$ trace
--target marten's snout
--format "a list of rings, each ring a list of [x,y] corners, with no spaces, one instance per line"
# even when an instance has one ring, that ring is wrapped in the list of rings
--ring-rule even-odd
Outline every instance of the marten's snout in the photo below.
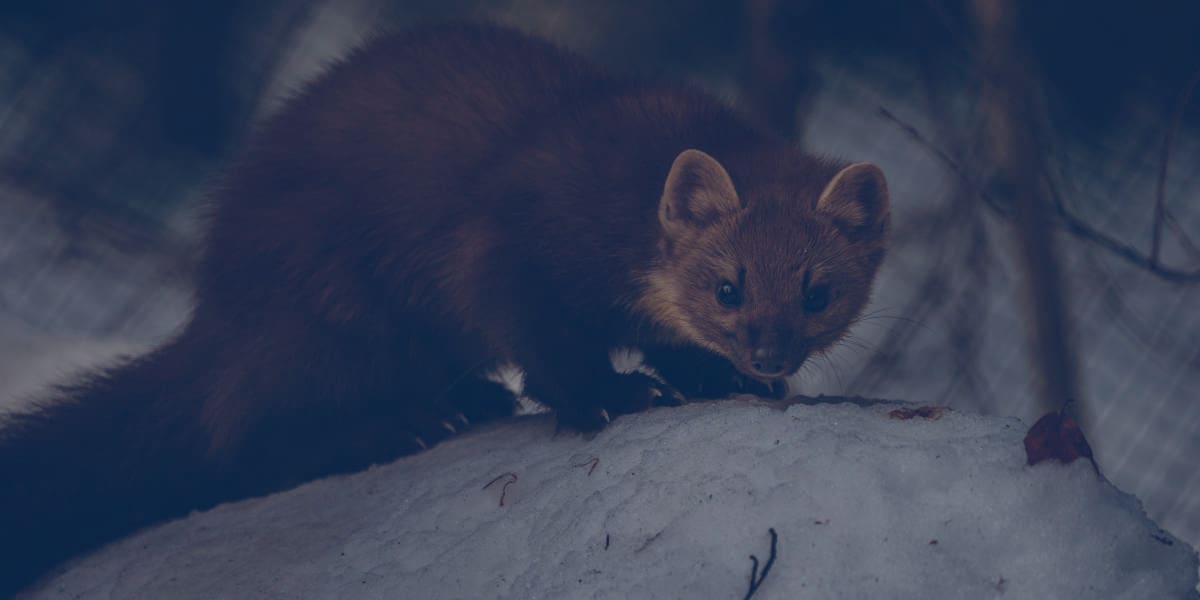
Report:
[[[780,326],[764,329],[750,325],[747,329],[747,346],[749,350],[749,366],[759,376],[770,378],[786,375],[798,367],[797,356],[803,354],[798,348],[794,348],[795,340],[791,328]]]
[[[760,374],[766,376],[774,376],[783,374],[786,366],[780,355],[778,349],[767,347],[759,347],[752,351],[752,367]]]

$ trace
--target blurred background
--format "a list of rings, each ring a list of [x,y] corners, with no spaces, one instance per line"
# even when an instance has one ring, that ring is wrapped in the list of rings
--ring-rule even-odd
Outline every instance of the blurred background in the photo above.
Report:
[[[455,17],[488,18],[540,33],[619,72],[690,81],[717,94],[812,152],[875,162],[888,174],[893,204],[894,242],[868,315],[841,349],[808,365],[792,384],[802,393],[854,394],[933,403],[1032,421],[1070,398],[1106,477],[1141,499],[1152,519],[1195,546],[1200,546],[1200,98],[1200,3],[1018,0],[680,0],[595,2],[586,0],[373,0],[155,1],[9,0],[0,4],[0,407],[15,408],[52,379],[150,347],[172,334],[188,315],[190,271],[197,260],[206,187],[260,120],[302,83],[373,32]]]

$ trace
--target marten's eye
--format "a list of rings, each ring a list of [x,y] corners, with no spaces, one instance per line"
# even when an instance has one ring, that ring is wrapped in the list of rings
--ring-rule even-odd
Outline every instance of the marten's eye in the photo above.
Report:
[[[716,294],[718,302],[724,306],[733,308],[741,305],[742,299],[740,290],[731,282],[726,281],[718,286]]]
[[[805,311],[811,313],[818,313],[824,310],[829,304],[829,287],[826,285],[818,285],[812,287],[806,291],[803,298],[802,305]]]
[[[811,272],[807,270],[804,274],[803,284],[803,293],[802,306],[805,311],[811,313],[818,313],[824,310],[829,304],[829,287],[826,285],[810,285]]]

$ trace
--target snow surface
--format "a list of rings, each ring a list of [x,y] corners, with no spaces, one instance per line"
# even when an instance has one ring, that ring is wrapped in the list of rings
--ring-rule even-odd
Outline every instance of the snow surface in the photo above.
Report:
[[[1194,549],[1159,529],[1145,516],[1137,500],[1098,478],[1087,462],[1026,466],[1022,442],[1026,426],[1019,421],[947,411],[939,418],[894,419],[888,414],[899,405],[861,401],[836,403],[802,399],[772,405],[751,399],[700,403],[620,418],[592,439],[556,433],[549,415],[523,417],[467,433],[426,452],[357,474],[317,481],[284,493],[222,506],[133,536],[84,559],[31,595],[36,598],[649,598],[742,598],[748,590],[752,553],[765,563],[770,547],[769,528],[778,532],[778,557],[754,598],[1195,598],[1197,559]]]

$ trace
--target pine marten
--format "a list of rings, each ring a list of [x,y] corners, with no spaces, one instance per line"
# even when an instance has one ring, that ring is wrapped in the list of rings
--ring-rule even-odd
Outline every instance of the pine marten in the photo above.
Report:
[[[812,157],[748,124],[725,105],[685,86],[612,77],[549,43],[497,26],[457,23],[376,39],[324,73],[264,124],[213,192],[209,228],[190,322],[172,341],[143,357],[58,390],[35,410],[10,417],[0,434],[0,589],[10,593],[72,556],[149,524],[226,501],[280,490],[320,476],[351,471],[422,449],[466,427],[513,414],[516,399],[508,389],[482,376],[494,364],[511,361],[525,370],[525,392],[554,411],[561,428],[593,432],[618,415],[689,397],[720,397],[742,388],[767,395],[810,356],[833,345],[862,312],[884,252],[889,206],[885,180],[878,167]],[[636,346],[660,377],[613,371],[610,350]]]

